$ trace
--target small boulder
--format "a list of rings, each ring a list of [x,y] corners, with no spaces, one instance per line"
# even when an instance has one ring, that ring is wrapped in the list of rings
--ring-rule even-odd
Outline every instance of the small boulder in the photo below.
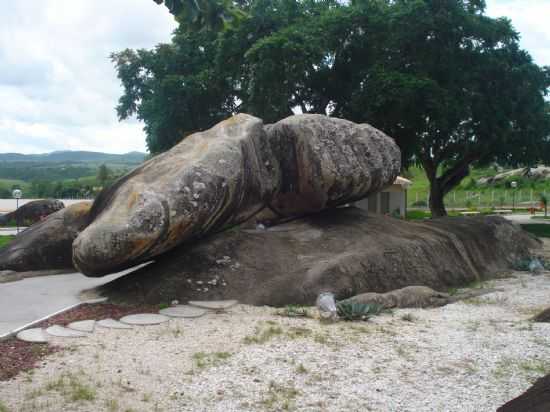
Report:
[[[550,411],[550,375],[546,375],[535,382],[526,392],[497,409],[497,412],[546,412]]]
[[[353,296],[345,301],[363,304],[377,304],[387,309],[394,308],[416,308],[437,307],[446,305],[449,301],[450,296],[448,294],[436,291],[426,286],[410,286],[384,293],[366,293]]]
[[[91,202],[82,202],[63,209],[51,215],[44,220],[32,226],[20,234],[10,243],[0,250],[0,271],[12,270],[18,272],[72,268],[72,243],[79,233],[88,223],[88,214],[91,208]]]
[[[39,222],[48,216],[64,208],[65,206],[61,201],[52,199],[45,199],[43,200],[37,200],[26,203],[13,212],[4,215],[0,215],[0,225],[5,225],[11,222],[15,222],[22,226],[29,226],[37,222]]]
[[[547,308],[535,316],[534,316],[532,320],[535,322],[543,322],[550,323],[550,307],[548,308]]]

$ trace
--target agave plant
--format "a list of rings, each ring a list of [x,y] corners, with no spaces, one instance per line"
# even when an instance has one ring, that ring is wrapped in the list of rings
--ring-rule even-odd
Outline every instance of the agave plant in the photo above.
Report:
[[[338,316],[343,319],[348,321],[361,320],[368,320],[372,316],[380,314],[383,310],[383,306],[376,304],[364,304],[351,301],[340,301],[337,305]]]

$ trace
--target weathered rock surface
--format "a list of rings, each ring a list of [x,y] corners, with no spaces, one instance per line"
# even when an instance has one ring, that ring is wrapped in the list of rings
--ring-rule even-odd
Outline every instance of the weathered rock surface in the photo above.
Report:
[[[345,120],[319,115],[299,115],[289,117],[266,127],[268,140],[279,166],[281,177],[278,189],[269,202],[270,209],[282,216],[293,216],[305,214],[359,200],[392,184],[397,176],[401,166],[401,156],[398,147],[387,135],[367,124],[358,124]]]
[[[546,412],[550,411],[550,374],[537,380],[526,392],[497,409],[497,412]]]
[[[28,226],[40,221],[44,218],[64,208],[65,206],[61,201],[52,199],[44,199],[29,202],[23,205],[16,210],[10,213],[4,215],[0,215],[0,225],[4,225],[14,221],[20,223],[18,224]]]
[[[96,199],[91,214],[93,221],[75,240],[73,258],[76,267],[86,275],[99,276],[131,266],[162,254],[185,242],[189,244],[204,236],[246,221],[263,209],[268,209],[274,217],[285,217],[314,212],[363,198],[393,182],[400,168],[400,152],[393,140],[370,126],[319,115],[293,116],[265,128],[261,120],[245,114],[240,114],[220,123],[209,130],[189,136],[169,151],[152,159],[120,180]]]
[[[396,308],[418,308],[439,307],[462,300],[480,296],[498,291],[495,289],[478,288],[459,292],[452,295],[442,292],[437,291],[425,286],[408,286],[403,288],[384,293],[369,292],[353,296],[344,301],[348,301],[363,304],[377,304],[387,309]]]
[[[550,307],[541,312],[535,316],[534,316],[532,320],[535,322],[543,322],[550,323]]]
[[[58,269],[68,269],[72,267],[72,244],[77,235],[88,223],[87,219],[91,206],[91,202],[82,202],[56,212],[43,221],[32,226],[20,234],[9,244],[0,250],[0,271],[10,270],[19,272]]]
[[[155,263],[100,288],[99,293],[119,301],[156,303],[173,301],[235,299],[243,303],[259,305],[313,304],[318,294],[325,291],[334,292],[338,301],[361,293],[374,292],[382,293],[410,285],[423,285],[442,291],[452,286],[460,286],[501,273],[517,260],[529,256],[531,248],[537,248],[541,245],[523,230],[501,217],[444,218],[422,223],[409,222],[387,217],[367,217],[364,211],[353,208],[338,208],[263,230],[246,229],[241,227],[211,236],[206,241],[176,249],[158,258]]]
[[[357,295],[345,300],[348,301],[363,304],[375,304],[383,306],[385,308],[409,308],[420,307],[418,308],[445,306],[449,301],[449,294],[437,291],[425,286],[410,286],[385,293],[380,293],[370,292]]]

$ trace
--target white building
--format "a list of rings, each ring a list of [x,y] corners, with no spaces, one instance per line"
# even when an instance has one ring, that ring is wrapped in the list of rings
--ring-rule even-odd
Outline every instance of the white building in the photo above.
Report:
[[[407,204],[407,190],[412,185],[411,181],[402,177],[398,176],[393,184],[381,192],[372,195],[355,203],[355,206],[368,211],[368,213],[384,215],[399,216],[402,218],[406,218]]]

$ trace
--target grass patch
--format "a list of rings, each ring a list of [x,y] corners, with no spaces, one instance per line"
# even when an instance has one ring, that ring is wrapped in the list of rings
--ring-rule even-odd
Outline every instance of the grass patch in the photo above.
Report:
[[[294,408],[296,397],[301,393],[293,386],[285,386],[272,381],[271,380],[267,391],[260,403],[269,410],[279,410],[288,411]]]
[[[520,226],[526,231],[538,237],[550,238],[550,225],[541,223],[537,224],[533,224],[525,224]]]
[[[431,217],[431,212],[427,211],[419,210],[408,210],[406,216],[407,220],[419,220],[430,219]]]
[[[8,412],[8,409],[2,401],[0,401],[0,412]]]
[[[546,375],[550,372],[550,361],[546,360],[536,359],[518,360],[505,358],[498,362],[493,370],[493,375],[498,379],[506,378],[520,370],[527,378],[532,381],[539,377]]]
[[[283,308],[276,311],[276,314],[280,316],[291,317],[310,317],[310,314],[307,308],[303,306],[299,305],[288,305]]]
[[[8,245],[15,237],[16,236],[9,236],[0,236],[0,248],[2,248]],[[0,411],[1,412],[1,409]]]
[[[76,402],[93,401],[96,397],[95,389],[80,380],[77,375],[70,373],[64,373],[59,377],[49,382],[45,385],[44,390],[49,392],[53,391],[58,393],[63,396],[64,399],[69,402]]]
[[[192,355],[194,364],[197,368],[202,369],[209,367],[216,366],[222,363],[226,360],[230,358],[232,354],[228,352],[214,352],[212,353],[198,352]]]
[[[277,336],[283,335],[284,331],[280,326],[271,326],[263,330],[257,326],[253,335],[246,336],[243,340],[245,344],[262,344],[267,342]]]

